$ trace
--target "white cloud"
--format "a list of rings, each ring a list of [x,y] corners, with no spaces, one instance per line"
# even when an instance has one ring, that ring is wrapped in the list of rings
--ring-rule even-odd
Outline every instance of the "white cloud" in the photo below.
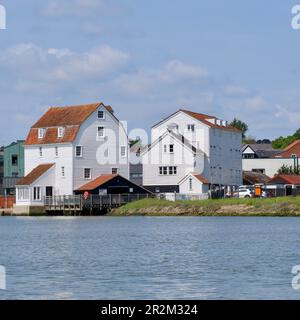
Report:
[[[9,71],[10,75],[15,75],[16,79],[16,88],[26,90],[34,89],[38,85],[42,85],[45,81],[49,86],[49,82],[64,81],[75,82],[79,80],[94,79],[92,78],[102,79],[122,69],[128,62],[129,56],[126,52],[114,49],[107,45],[101,45],[93,49],[81,53],[75,52],[65,48],[61,49],[54,48],[44,49],[34,44],[31,43],[27,44],[20,44],[6,50],[0,58],[0,67]],[[61,86],[61,82],[57,85]]]
[[[276,107],[276,111],[275,116],[281,120],[282,123],[282,120],[286,120],[290,123],[299,127],[300,121],[300,111],[292,111],[280,105],[277,105]]]
[[[142,68],[134,73],[122,74],[115,80],[115,84],[124,92],[131,94],[145,93],[150,91],[154,89],[159,89],[163,86],[175,85],[182,82],[187,81],[191,81],[204,79],[208,77],[208,73],[206,69],[201,67],[188,64],[186,64],[178,60],[172,60],[167,63],[160,69],[146,69]]]

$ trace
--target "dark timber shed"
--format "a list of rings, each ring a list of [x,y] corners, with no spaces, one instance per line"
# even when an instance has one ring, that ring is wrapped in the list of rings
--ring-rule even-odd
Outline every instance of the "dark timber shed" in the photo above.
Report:
[[[151,194],[151,192],[144,188],[133,183],[127,179],[117,174],[106,174],[100,176],[94,180],[89,182],[81,187],[79,189],[75,190],[75,194],[83,194],[87,192],[90,194],[95,195],[118,194]]]

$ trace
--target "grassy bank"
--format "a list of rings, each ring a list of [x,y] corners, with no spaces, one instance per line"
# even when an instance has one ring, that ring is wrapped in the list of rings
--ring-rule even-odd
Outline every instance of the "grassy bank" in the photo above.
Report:
[[[259,199],[223,199],[215,200],[193,201],[182,201],[172,202],[164,200],[152,199],[148,199],[142,200],[128,204],[120,208],[113,210],[109,215],[118,216],[300,216],[300,197],[285,197],[281,198]]]

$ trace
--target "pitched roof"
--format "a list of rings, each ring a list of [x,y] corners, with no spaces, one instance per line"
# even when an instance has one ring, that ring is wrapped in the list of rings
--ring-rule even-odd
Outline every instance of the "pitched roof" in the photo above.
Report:
[[[62,126],[73,126],[80,125],[94,112],[102,105],[110,112],[114,111],[110,106],[106,106],[102,103],[93,103],[95,104],[90,104],[74,106],[56,107],[52,107],[31,127],[34,128],[61,127]]]
[[[202,150],[193,146],[188,139],[187,139],[182,135],[179,133],[175,133],[173,130],[167,129],[164,134],[157,139],[152,143],[142,148],[141,153],[142,155],[150,151],[154,145],[155,145],[164,139],[167,135],[171,135],[173,137],[180,143],[194,153],[198,153],[205,154]]]
[[[182,182],[188,177],[191,175],[194,177],[203,184],[210,184],[209,181],[200,174],[196,173],[190,173],[188,174],[182,179],[178,182],[178,184],[182,184],[180,183]]]
[[[298,175],[288,175],[278,174],[280,175],[276,175],[267,183],[270,184],[285,184],[300,185],[300,176]]]
[[[94,180],[87,183],[76,190],[77,191],[91,191],[110,181],[116,177],[120,175],[117,174],[105,174],[100,176]]]
[[[78,132],[82,123],[102,105],[111,113],[113,113],[113,110],[111,106],[106,106],[102,103],[95,103],[93,104],[81,105],[77,106],[55,107],[51,107],[31,128],[24,145],[47,144],[73,142],[76,138]],[[59,139],[57,132],[58,127],[65,127],[65,133],[63,137]],[[38,139],[38,128],[45,128],[46,131],[43,139]]]
[[[219,129],[237,132],[241,132],[240,130],[232,126],[227,124],[223,126],[216,123],[217,117],[204,114],[191,111],[183,109],[179,109],[179,110],[170,116],[163,120],[158,123],[159,124],[154,125],[154,127],[161,123],[167,119],[168,119],[179,112],[182,112],[192,117],[210,127]],[[212,122],[210,121],[208,120],[212,120]]]
[[[17,181],[16,185],[21,186],[25,186],[30,185],[33,183],[51,168],[54,166],[54,163],[50,163],[52,164],[44,164],[40,165],[35,168],[27,175],[23,178],[22,178],[18,181]]]
[[[260,183],[265,184],[270,181],[270,177],[262,173],[258,172],[247,171],[243,171],[243,176],[244,184],[255,184]]]
[[[282,151],[278,154],[277,153],[276,157],[286,158],[290,158],[294,153],[297,157],[300,157],[300,140],[297,140],[295,141],[289,145]]]
[[[272,146],[272,144],[267,144],[261,143],[263,144],[256,143],[252,144],[244,144],[242,147],[243,154],[248,147],[255,153],[258,158],[272,158],[280,154],[281,150],[274,149]]]
[[[203,175],[197,174],[192,174],[194,177],[202,183],[205,184],[209,184],[209,181],[202,176]]]

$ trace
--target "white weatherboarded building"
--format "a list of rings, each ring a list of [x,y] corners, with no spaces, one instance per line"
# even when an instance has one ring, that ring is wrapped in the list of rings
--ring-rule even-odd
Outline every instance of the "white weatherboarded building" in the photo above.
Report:
[[[143,186],[153,192],[158,192],[163,193],[176,192],[194,194],[200,194],[208,191],[208,185],[213,186],[219,186],[234,187],[242,184],[242,158],[241,153],[242,135],[240,131],[229,125],[226,121],[210,116],[181,109],[152,127],[151,138],[151,144],[142,151],[143,161]]]
[[[25,176],[17,184],[15,213],[30,213],[41,208],[45,196],[66,195],[73,195],[74,190],[103,174],[114,174],[118,173],[124,177],[129,179],[128,140],[126,130],[115,116],[112,108],[101,103],[87,105],[50,108],[31,128],[24,145],[25,151]]]

